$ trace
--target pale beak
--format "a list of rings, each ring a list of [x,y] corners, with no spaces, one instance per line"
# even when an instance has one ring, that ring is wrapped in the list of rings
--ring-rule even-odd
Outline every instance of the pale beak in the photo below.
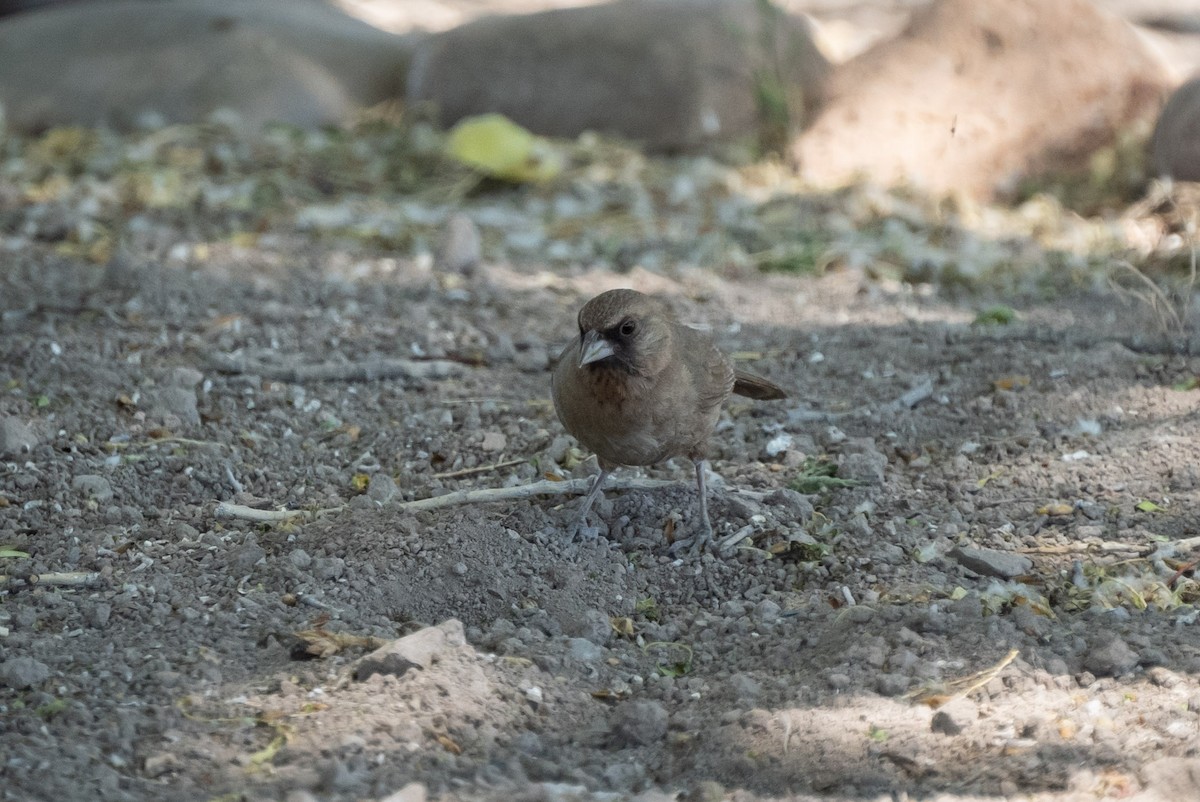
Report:
[[[611,357],[615,353],[611,343],[595,330],[591,330],[584,335],[581,345],[580,367]]]

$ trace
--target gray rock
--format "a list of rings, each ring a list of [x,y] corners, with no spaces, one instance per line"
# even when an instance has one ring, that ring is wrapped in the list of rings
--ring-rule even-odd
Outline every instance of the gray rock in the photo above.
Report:
[[[755,679],[747,674],[739,672],[732,675],[728,681],[729,686],[739,703],[755,701],[762,695],[762,687]]]
[[[637,700],[622,703],[614,710],[610,720],[610,733],[615,744],[620,747],[633,746],[648,746],[659,742],[666,736],[669,720],[669,716],[665,707],[657,702],[648,700]]]
[[[345,562],[343,558],[337,557],[320,557],[313,560],[312,570],[313,576],[317,579],[325,581],[331,581],[336,580],[342,577],[345,571]]]
[[[422,629],[388,644],[360,659],[353,670],[356,680],[364,680],[375,674],[400,676],[412,668],[428,669],[436,662],[445,658],[449,651],[468,648],[462,623],[455,619],[448,619],[440,624]]]
[[[406,785],[400,789],[382,798],[379,802],[426,802],[428,794],[426,786],[418,782],[413,782]]]
[[[614,762],[606,766],[602,775],[605,782],[609,787],[617,791],[633,791],[645,778],[646,770],[642,764],[635,762]]]
[[[239,577],[251,573],[256,564],[266,556],[266,551],[258,545],[254,537],[248,537],[244,543],[230,550],[228,557],[228,566],[230,571]]]
[[[938,711],[933,716],[931,722],[931,732],[952,736],[960,734],[963,728],[945,711]]]
[[[481,238],[479,230],[470,217],[461,213],[455,213],[447,220],[442,232],[442,237],[434,259],[434,267],[441,271],[466,275],[473,275],[481,260]]]
[[[755,606],[754,613],[755,617],[762,622],[768,624],[774,623],[778,621],[782,611],[781,607],[775,602],[769,599],[764,599]]]
[[[31,132],[62,125],[109,125],[126,130],[144,125],[147,121],[200,122],[221,109],[229,109],[252,131],[273,120],[311,127],[345,121],[355,108],[400,97],[410,52],[405,41],[342,13],[329,4],[278,0],[183,0],[151,4],[126,0],[116,2],[72,4],[9,18],[0,29],[0,99],[12,130]]]
[[[561,621],[563,632],[571,637],[582,637],[602,646],[606,644],[612,635],[612,628],[610,617],[602,612],[593,608],[586,610],[579,616],[566,621]]]
[[[1158,177],[1170,177],[1182,181],[1200,181],[1200,77],[1196,77],[1180,86],[1172,95],[1164,107],[1156,124],[1152,140],[1153,163]]]
[[[782,512],[786,513],[788,520],[800,523],[810,520],[814,512],[814,508],[808,497],[791,488],[778,488],[764,498],[766,504],[779,507]]]
[[[598,663],[603,657],[603,648],[592,641],[585,638],[575,637],[567,639],[567,654],[571,659],[581,663],[592,664]]]
[[[380,472],[371,476],[366,496],[380,504],[388,504],[398,493],[398,486],[390,474]]]
[[[1084,657],[1083,664],[1085,669],[1098,677],[1120,676],[1133,670],[1140,661],[1140,656],[1129,647],[1124,640],[1119,637],[1114,637],[1092,647]]]
[[[99,503],[106,503],[112,500],[114,496],[113,490],[108,480],[102,476],[90,474],[83,474],[73,478],[71,485],[72,490],[88,498],[92,498]]]
[[[899,696],[907,692],[910,681],[908,677],[900,674],[889,673],[885,673],[878,676],[876,680],[876,689],[881,695],[891,697]]]
[[[307,569],[313,563],[313,558],[303,548],[296,548],[288,554],[288,561],[297,568],[303,570]]]
[[[200,424],[200,417],[197,405],[197,398],[194,390],[189,388],[177,386],[165,386],[152,393],[152,401],[150,411],[151,416],[170,425],[174,425],[176,421],[184,425],[194,426]]]
[[[21,419],[11,416],[0,417],[0,456],[11,457],[31,451],[39,442],[35,432]]]
[[[966,568],[982,575],[1010,579],[1027,574],[1032,570],[1033,565],[1032,560],[1024,555],[992,549],[971,547],[957,547],[950,552],[950,556]]]
[[[884,484],[887,461],[886,456],[877,451],[842,454],[839,459],[837,474],[839,478],[845,479],[861,483],[865,485],[878,486]]]
[[[184,388],[194,388],[200,384],[203,380],[203,374],[195,368],[187,366],[178,366],[171,369],[166,377],[165,384],[172,386]]]
[[[106,627],[111,617],[112,609],[112,605],[105,602],[97,602],[89,608],[85,617],[90,626],[101,629]]]
[[[417,48],[409,75],[408,96],[411,101],[433,101],[446,127],[466,116],[497,111],[536,133],[571,138],[590,130],[636,140],[652,150],[696,149],[714,143],[762,140],[767,132],[786,137],[787,126],[800,123],[830,68],[813,43],[807,21],[752,0],[620,0],[610,3],[524,15],[486,17],[427,38]],[[760,100],[765,90],[783,107],[774,118],[766,119]]]
[[[48,679],[50,675],[50,670],[48,666],[30,657],[22,656],[13,658],[0,662],[0,685],[19,690],[27,689],[36,686]]]

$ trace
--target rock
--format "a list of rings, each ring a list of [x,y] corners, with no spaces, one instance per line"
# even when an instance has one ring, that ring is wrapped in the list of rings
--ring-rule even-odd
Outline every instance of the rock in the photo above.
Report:
[[[13,457],[31,451],[38,443],[38,438],[32,429],[20,419],[12,416],[5,416],[0,419],[0,457]]]
[[[374,501],[380,504],[387,504],[398,494],[398,486],[390,474],[381,472],[371,476],[366,495]]]
[[[382,798],[379,802],[426,802],[428,793],[425,785],[418,782],[413,782],[406,785],[402,788]]]
[[[303,548],[296,548],[289,553],[287,558],[290,563],[297,568],[303,570],[308,568],[313,563],[313,559]]]
[[[1083,659],[1083,667],[1097,677],[1121,676],[1133,670],[1140,661],[1140,656],[1135,652],[1119,637],[1114,637],[1091,648]]]
[[[193,426],[200,424],[200,417],[197,406],[197,398],[194,389],[177,386],[168,386],[160,388],[151,394],[150,416],[170,426],[179,424]]]
[[[931,722],[931,731],[950,736],[959,735],[962,731],[962,726],[957,723],[949,714],[944,711],[938,711],[933,716]]]
[[[660,742],[667,733],[669,716],[665,707],[657,702],[648,700],[622,702],[614,711],[610,719],[610,733],[617,747],[636,746],[649,746]]]
[[[949,555],[962,565],[970,570],[982,575],[1008,579],[1028,574],[1033,568],[1032,560],[1024,555],[987,548],[957,547],[950,551]]]
[[[913,185],[931,192],[984,198],[1011,193],[1022,179],[1052,171],[1087,168],[1089,157],[1123,131],[1155,114],[1169,79],[1165,69],[1131,25],[1087,0],[938,0],[916,14],[902,34],[837,67],[829,82],[826,102],[814,124],[796,139],[792,153],[804,177],[819,185],[844,184],[864,175],[886,185]]]
[[[93,499],[99,503],[106,503],[112,500],[114,495],[111,485],[107,479],[98,475],[84,474],[72,478],[72,490],[87,498]]]
[[[434,258],[434,268],[447,273],[456,273],[468,276],[474,274],[481,260],[481,238],[479,230],[470,217],[461,213],[454,213],[447,221],[443,229],[441,240]]]
[[[258,562],[266,557],[266,551],[258,545],[253,536],[247,538],[245,542],[231,550],[228,556],[228,567],[231,573],[239,577],[251,573]]]
[[[606,766],[603,772],[603,778],[608,787],[618,791],[631,791],[645,779],[646,770],[642,764],[635,762],[613,762]]]
[[[113,2],[72,4],[20,15],[0,22],[0,103],[5,107],[8,127],[20,132],[34,132],[60,125],[109,125],[126,131],[151,121],[202,122],[219,109],[230,109],[252,131],[273,120],[311,127],[346,121],[355,108],[400,97],[410,52],[404,39],[384,33],[335,9],[332,4],[283,0],[185,0],[148,4],[131,0]]]
[[[504,450],[507,446],[507,437],[501,432],[495,430],[485,432],[482,439],[481,448],[487,452],[499,452]]]
[[[581,663],[592,664],[598,663],[603,658],[603,648],[590,640],[578,637],[567,639],[567,654],[571,659]]]
[[[908,677],[900,674],[892,673],[885,673],[879,675],[876,680],[876,690],[883,696],[894,697],[899,696],[907,692],[910,681]]]
[[[602,646],[606,644],[612,635],[612,627],[609,616],[596,609],[588,609],[576,618],[560,621],[564,634],[575,637],[581,637]]]
[[[887,461],[886,456],[877,451],[842,454],[839,458],[837,473],[838,477],[861,483],[865,485],[879,486],[884,484]]]
[[[1195,798],[1196,790],[1200,785],[1200,758],[1192,757],[1163,757],[1143,765],[1139,771],[1145,785],[1143,791],[1129,798],[1133,802],[1160,802],[1164,800],[1183,800]]]
[[[1153,166],[1158,177],[1170,177],[1182,181],[1200,181],[1200,77],[1196,77],[1182,85],[1173,93],[1163,109],[1156,124],[1151,143]]]
[[[313,576],[317,579],[327,581],[331,581],[336,580],[342,577],[345,571],[345,559],[338,557],[320,557],[313,560],[312,571]]]
[[[797,125],[819,93],[829,65],[814,44],[807,21],[755,0],[620,0],[610,3],[517,16],[486,17],[426,39],[416,47],[408,84],[409,101],[433,101],[444,127],[471,116],[496,111],[537,134],[573,138],[589,130],[634,140],[655,151],[691,150],[714,144],[763,139],[770,131]]]
[[[19,690],[31,688],[45,681],[50,675],[50,670],[48,666],[30,657],[22,656],[13,658],[0,662],[0,686],[4,686]]]
[[[730,689],[734,694],[739,703],[748,702],[753,702],[761,695],[762,691],[761,685],[752,677],[747,674],[739,672],[732,675],[728,681]]]
[[[782,608],[775,602],[769,599],[764,599],[757,604],[754,609],[754,616],[760,621],[766,624],[777,623],[782,612]]]
[[[375,674],[400,676],[412,668],[428,669],[436,662],[444,658],[449,651],[465,648],[466,640],[463,625],[456,619],[449,619],[440,624],[422,629],[388,644],[360,659],[353,670],[356,680],[364,680]]]
[[[807,497],[795,490],[788,488],[780,488],[773,491],[764,498],[764,502],[769,505],[779,507],[789,520],[801,523],[806,522],[812,518],[814,507]]]
[[[166,752],[154,754],[146,758],[144,762],[144,770],[147,777],[156,778],[180,768],[181,762],[175,754]]]

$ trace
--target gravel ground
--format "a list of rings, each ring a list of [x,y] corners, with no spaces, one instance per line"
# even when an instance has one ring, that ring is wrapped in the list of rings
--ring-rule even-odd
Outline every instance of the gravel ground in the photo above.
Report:
[[[463,260],[395,255],[395,241],[349,242],[272,218],[251,238],[212,236],[229,217],[158,213],[113,235],[118,255],[88,263],[78,236],[46,232],[84,207],[8,200],[0,210],[5,239],[0,275],[0,554],[0,800],[658,799],[1188,799],[1200,774],[1200,642],[1196,618],[1196,359],[1145,346],[1155,324],[1145,307],[1107,293],[1077,291],[1016,305],[1020,320],[1006,326],[973,325],[981,303],[886,278],[849,262],[816,277],[694,267],[663,244],[650,267],[560,265],[488,255],[509,246],[484,224],[481,264],[461,272],[437,269]],[[549,361],[573,332],[575,310],[595,292],[626,285],[667,297],[686,320],[708,324],[737,359],[793,392],[786,403],[731,402],[714,439],[711,515],[727,550],[676,560],[667,547],[696,521],[691,466],[681,459],[643,473],[675,484],[652,490],[610,490],[596,508],[602,535],[581,544],[563,540],[577,500],[551,496],[413,510],[404,503],[448,493],[586,476],[596,467],[562,431],[548,402]],[[271,523],[218,514],[218,502],[308,514]],[[488,220],[513,196],[483,194],[463,207]],[[974,249],[1017,253],[1032,246],[998,238]]]

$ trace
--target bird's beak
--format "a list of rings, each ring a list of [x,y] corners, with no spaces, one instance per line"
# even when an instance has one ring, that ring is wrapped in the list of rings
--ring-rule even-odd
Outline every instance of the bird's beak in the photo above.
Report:
[[[614,355],[613,345],[597,331],[591,330],[584,335],[581,345],[580,367],[605,359]]]

